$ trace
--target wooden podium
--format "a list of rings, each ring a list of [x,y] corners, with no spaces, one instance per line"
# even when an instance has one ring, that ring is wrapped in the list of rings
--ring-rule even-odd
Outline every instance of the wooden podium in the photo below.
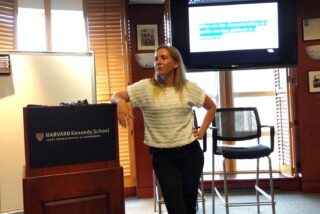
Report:
[[[72,213],[83,214],[125,214],[124,201],[123,170],[119,163],[118,136],[116,113],[116,107],[112,104],[97,104],[95,105],[60,106],[53,107],[43,106],[27,107],[23,109],[24,117],[25,147],[26,165],[23,183],[24,214],[68,214]]]

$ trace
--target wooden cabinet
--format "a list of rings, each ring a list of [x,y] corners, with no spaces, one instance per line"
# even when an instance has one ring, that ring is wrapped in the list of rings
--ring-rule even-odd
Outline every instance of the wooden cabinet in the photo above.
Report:
[[[121,167],[107,169],[95,170],[80,172],[41,176],[29,177],[23,179],[24,201],[24,214],[68,214],[72,213],[83,214],[119,214],[124,213],[123,182],[123,173]]]

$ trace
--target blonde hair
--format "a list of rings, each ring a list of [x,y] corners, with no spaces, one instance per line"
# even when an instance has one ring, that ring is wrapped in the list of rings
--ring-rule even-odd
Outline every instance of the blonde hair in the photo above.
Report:
[[[161,45],[156,48],[155,52],[159,51],[158,50],[163,48],[168,50],[170,55],[173,59],[174,61],[178,63],[179,66],[174,70],[174,87],[177,92],[179,92],[181,98],[187,79],[186,81],[186,74],[185,76],[186,71],[184,63],[181,55],[178,49],[173,46],[167,45]],[[165,83],[163,79],[155,73],[153,78],[151,81],[154,86],[154,93],[157,97],[158,96],[165,90]]]

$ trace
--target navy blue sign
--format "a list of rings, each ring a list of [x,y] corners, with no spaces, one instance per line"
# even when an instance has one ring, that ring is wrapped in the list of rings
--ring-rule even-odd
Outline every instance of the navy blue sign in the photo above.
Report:
[[[25,136],[27,137],[26,146],[28,146],[29,158],[29,164],[30,168],[36,168],[83,163],[104,161],[116,159],[117,146],[117,133],[116,110],[116,106],[112,104],[98,104],[94,105],[83,105],[67,106],[45,107],[27,107],[25,113]]]

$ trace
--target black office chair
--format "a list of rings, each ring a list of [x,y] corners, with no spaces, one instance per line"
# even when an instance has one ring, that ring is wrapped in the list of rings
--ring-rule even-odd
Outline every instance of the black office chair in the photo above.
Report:
[[[160,186],[158,181],[154,172],[153,173],[153,186],[154,206],[154,212],[157,212],[157,206],[160,214],[162,213],[162,205],[164,204],[164,200],[163,200]],[[199,202],[202,204],[202,208],[203,214],[205,214],[205,203],[206,199],[204,189],[204,182],[203,173],[202,173],[200,178],[200,182],[198,190],[197,207]],[[202,141],[202,151],[205,152],[206,152],[207,148],[207,136],[205,135]],[[195,110],[193,110],[194,124],[193,126],[197,128],[201,128],[198,126],[198,122]]]
[[[213,152],[212,163],[212,194],[213,212],[214,214],[215,202],[214,197],[216,192],[217,195],[222,201],[226,209],[226,213],[229,214],[229,207],[246,206],[257,206],[257,212],[260,213],[260,205],[272,205],[272,213],[275,213],[275,205],[272,175],[272,169],[271,160],[269,156],[274,151],[274,126],[269,126],[261,125],[258,112],[255,107],[243,107],[241,108],[223,108],[217,109],[212,129]],[[256,194],[256,201],[244,202],[235,202],[229,203],[228,192],[226,166],[226,159],[256,159],[257,161],[255,190]],[[269,194],[259,187],[259,159],[263,157],[268,157],[269,169],[270,192]],[[215,169],[214,156],[217,155],[223,155],[223,161],[224,191],[224,198],[215,185]],[[268,128],[269,130],[270,139],[269,146],[260,143],[261,132],[262,128]],[[253,139],[257,139],[256,144],[252,145],[253,144],[248,145],[247,142]],[[265,201],[260,201],[260,194],[264,195],[269,200]],[[236,143],[234,145],[226,144],[227,141]]]

